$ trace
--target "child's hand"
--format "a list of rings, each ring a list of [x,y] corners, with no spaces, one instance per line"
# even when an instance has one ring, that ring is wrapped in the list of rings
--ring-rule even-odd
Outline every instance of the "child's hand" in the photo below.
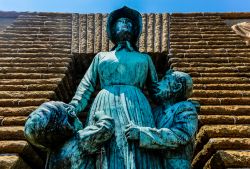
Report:
[[[97,111],[96,113],[95,111],[94,117],[95,121],[98,121],[104,117],[105,117],[105,113],[102,111]]]
[[[140,136],[140,127],[132,123],[131,123],[125,126],[125,134],[127,139],[130,140],[139,140]]]

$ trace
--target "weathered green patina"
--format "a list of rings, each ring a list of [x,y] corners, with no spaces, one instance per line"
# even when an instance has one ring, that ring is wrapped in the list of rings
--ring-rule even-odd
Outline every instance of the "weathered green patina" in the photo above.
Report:
[[[191,77],[188,74],[181,72],[169,70],[164,78],[158,83],[160,91],[157,97],[161,105],[155,108],[153,112],[156,124],[156,128],[144,127],[138,126],[134,124],[126,126],[126,135],[129,140],[135,141],[139,141],[139,147],[147,149],[161,150],[159,156],[161,156],[163,161],[163,168],[170,169],[186,169],[191,168],[191,162],[194,149],[194,140],[198,125],[197,105],[187,100],[191,95],[193,86]]]
[[[144,53],[140,53],[136,45],[140,35],[142,27],[142,18],[139,12],[126,7],[116,10],[109,15],[107,26],[107,32],[110,39],[115,45],[113,49],[109,52],[101,52],[96,55],[86,73],[82,79],[72,100],[69,104],[58,102],[47,103],[39,108],[31,114],[25,129],[26,136],[31,143],[49,150],[48,164],[48,168],[88,168],[95,167],[105,169],[152,169],[175,168],[189,168],[193,149],[193,141],[197,126],[197,115],[196,110],[193,104],[187,100],[192,91],[192,78],[185,73],[169,71],[163,80],[158,82],[157,74],[153,63],[150,56]],[[98,82],[100,82],[101,89],[92,104],[87,119],[86,128],[83,128],[79,122],[77,116],[83,112]],[[60,121],[55,120],[56,115],[51,116],[53,120],[58,125],[50,125],[50,119],[42,115],[37,115],[37,112],[43,112],[43,108],[46,104],[54,106],[47,106],[46,111],[47,114],[58,114],[60,111],[64,118]],[[145,84],[151,97],[161,105],[153,111],[143,92]],[[54,140],[62,141],[55,150],[54,146]],[[45,128],[41,126],[35,126],[33,121],[44,124]],[[52,139],[53,132],[59,139]],[[66,132],[62,134],[63,129]],[[57,131],[61,134],[57,135]]]

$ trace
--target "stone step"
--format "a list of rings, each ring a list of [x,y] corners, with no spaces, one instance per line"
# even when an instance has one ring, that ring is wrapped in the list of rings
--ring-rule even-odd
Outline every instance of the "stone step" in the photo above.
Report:
[[[22,17],[18,17],[15,21],[21,22],[22,21],[26,22],[27,21],[34,21],[47,22],[45,21],[54,22],[60,22],[67,23],[71,22],[71,18],[60,18],[52,17],[54,18],[48,17],[42,17],[34,16],[30,17],[20,16]]]
[[[45,12],[47,13],[40,12],[38,13],[33,13],[21,15],[19,15],[19,18],[31,18],[29,17],[33,18],[31,17],[40,18],[67,18],[71,19],[72,18],[72,14],[64,13],[51,13]]]
[[[22,116],[26,117],[27,116],[39,106],[27,106],[25,107],[0,107],[0,116],[11,117],[16,116],[20,117],[18,116]]]
[[[170,52],[174,54],[177,53],[203,53],[201,54],[206,53],[212,53],[210,54],[217,53],[231,53],[229,54],[236,53],[234,54],[240,53],[244,53],[249,54],[250,50],[250,48],[240,49],[237,48],[237,49],[232,48],[228,49],[221,48],[219,49],[178,49],[172,48],[171,47]]]
[[[38,84],[58,84],[63,80],[60,78],[52,78],[50,79],[3,79],[0,81],[0,85],[23,85]]]
[[[45,102],[50,101],[50,99],[46,98],[41,98],[37,99],[36,97],[36,99],[32,98],[33,99],[0,99],[0,106],[3,107],[11,107],[9,106],[18,107],[34,106],[38,106]]]
[[[219,150],[221,151],[217,151],[209,161],[205,164],[204,168],[209,168],[213,169],[222,168],[237,168],[246,169],[250,167],[250,150],[244,150],[246,151],[240,150]]]
[[[33,57],[34,58],[36,57],[42,60],[43,59],[47,57],[49,58],[53,58],[54,57],[56,59],[68,58],[72,58],[72,55],[71,54],[59,53],[48,53],[44,52],[36,53],[10,53],[8,52],[4,53],[0,53],[0,57],[4,57],[4,58],[0,58],[0,61],[5,58],[7,57],[10,57],[14,59],[12,60],[16,59],[12,57],[22,57],[24,59],[25,57],[29,57],[29,58]],[[70,59],[65,59],[68,60]]]
[[[40,79],[57,78],[61,78],[65,77],[65,74],[63,73],[60,74],[56,73],[58,74],[52,73],[45,73],[47,74],[41,73],[0,73],[0,79]]]
[[[218,22],[223,22],[223,21],[220,17],[210,18],[190,18],[192,17],[188,18],[172,18],[171,16],[170,21],[172,23],[176,23],[176,22],[180,23],[195,22],[207,22],[205,23],[210,22],[215,22],[213,21]]]
[[[72,17],[59,17],[53,16],[55,17],[47,16],[38,16],[40,15],[35,16],[31,15],[29,16],[21,15],[23,16],[19,16],[15,19],[18,21],[22,21],[22,20],[26,21],[27,20],[42,21],[69,21],[67,22],[71,21]]]
[[[250,78],[250,73],[202,73],[196,72],[192,72],[188,74],[192,75],[190,76],[193,77],[246,77]],[[247,64],[243,64],[246,65],[250,66],[250,63],[249,65]],[[172,65],[174,64],[170,65],[172,66],[174,67],[176,67]],[[239,65],[235,65],[233,66],[237,66]]]
[[[21,50],[26,48],[27,49],[41,48],[44,49],[69,49],[69,50],[71,49],[71,45],[69,44],[53,44],[49,43],[37,44],[31,43],[27,44],[21,43],[23,44],[17,43],[12,43],[12,44],[8,42],[9,43],[1,43],[0,46],[0,50],[1,48],[6,49],[17,49],[15,48],[21,49]]]
[[[250,84],[250,78],[244,77],[194,77],[192,78],[194,83],[195,84]]]
[[[3,60],[3,63],[0,59],[0,67],[27,67],[25,68],[30,67],[66,67],[70,66],[71,63],[70,62],[66,62],[50,63],[43,62],[39,63],[28,63],[12,62],[4,62]]]
[[[0,40],[0,44],[3,45],[22,45],[20,46],[25,45],[40,45],[55,46],[55,47],[58,46],[69,46],[71,45],[71,41],[44,41],[36,40],[32,41],[18,40],[13,40],[7,39],[5,40]]]
[[[242,46],[240,45],[246,46],[246,43],[244,41],[240,40],[230,41],[231,42],[225,41],[204,41],[200,40],[202,41],[192,42],[170,42],[171,47],[173,45],[178,45],[182,46],[180,45],[195,46],[202,45],[206,46],[207,44],[207,46],[220,45],[229,45],[234,46],[232,45],[238,46]]]
[[[193,62],[210,63],[231,63],[229,62],[238,63],[250,63],[250,58],[246,56],[241,56],[233,55],[235,56],[234,58],[232,54],[232,56],[228,57],[222,57],[217,56],[213,57],[205,57],[208,56],[213,56],[210,54],[206,55],[200,54],[200,58],[196,57],[199,56],[195,54],[193,58],[192,57],[188,58],[190,57],[181,58],[185,56],[181,55],[177,56],[179,57],[173,56],[175,57],[170,57],[169,62],[169,64],[181,62]]]
[[[70,32],[72,31],[71,27],[64,27],[64,28],[63,30],[61,26],[60,29],[58,26],[52,27],[42,27],[36,26],[38,27],[32,26],[34,27],[26,26],[22,26],[24,27],[18,26],[18,27],[17,26],[13,27],[8,27],[4,30],[8,32],[11,31],[9,32],[14,31],[24,31],[28,33],[30,31],[47,31],[60,32],[67,31],[65,32]]]
[[[250,97],[246,97],[232,98],[228,97],[222,98],[214,98],[210,97],[210,98],[192,97],[192,100],[198,101],[201,105],[249,105],[250,101]]]
[[[197,90],[250,90],[250,85],[249,83],[243,84],[221,84],[217,83],[219,84],[194,84],[194,89]]]
[[[28,142],[27,141],[19,140],[15,140],[13,141],[10,140],[6,141],[0,141],[0,154],[7,153],[16,153],[18,154],[23,152],[25,148],[29,146]]]
[[[20,41],[34,41],[38,40],[48,42],[60,41],[64,42],[68,42],[70,41],[71,43],[71,38],[67,38],[53,37],[37,37],[39,38],[35,37],[28,37],[30,36],[22,37],[3,37],[0,33],[0,41],[7,41],[11,40],[11,41],[15,40]]]
[[[34,98],[34,99],[38,98],[36,99],[43,98],[52,98],[55,94],[55,92],[53,91],[1,91],[0,95],[0,99],[29,99]]]
[[[24,85],[0,85],[0,91],[53,91],[59,86],[56,84],[32,84],[28,85],[22,84]]]
[[[239,105],[235,104],[237,105],[225,105],[221,106],[215,105],[211,106],[207,105],[201,106],[200,109],[199,115],[207,116],[214,115],[224,115],[241,116],[250,116],[250,105]]]
[[[250,67],[248,66],[237,66],[235,67],[216,67],[212,68],[202,67],[197,67],[191,68],[193,67],[186,68],[188,67],[182,68],[172,68],[175,70],[186,72],[197,72],[212,73],[216,73],[220,72],[224,73],[227,72],[231,73],[240,72],[248,72],[250,71]],[[242,80],[246,80],[248,79],[242,78]]]
[[[226,115],[199,115],[199,126],[207,125],[218,124],[246,124],[250,125],[250,116],[242,116]]]
[[[197,154],[192,162],[192,168],[195,169],[199,169],[203,167],[206,163],[213,155],[215,153],[219,150],[228,150],[232,149],[237,150],[244,150],[249,149],[250,145],[250,138],[211,138],[201,151]]]
[[[187,28],[201,28],[205,29],[212,28],[216,29],[217,27],[217,29],[220,28],[227,28],[227,25],[225,23],[219,22],[214,23],[210,22],[190,22],[189,24],[187,23],[188,24],[181,22],[177,22],[173,23],[170,23],[170,28],[182,28],[180,29]]]
[[[37,20],[39,21],[31,20],[21,20],[19,21],[17,20],[11,24],[14,26],[18,25],[33,26],[63,26],[68,27],[66,26],[71,26],[72,23],[68,21],[69,22],[65,21],[67,22],[63,21],[64,22],[60,21],[41,21]]]
[[[27,163],[23,161],[23,159],[16,154],[0,154],[0,168],[3,169],[32,169]]]
[[[71,26],[65,26],[61,25],[60,28],[58,25],[54,25],[53,27],[53,25],[49,26],[48,25],[44,26],[38,25],[10,25],[7,30],[26,30],[24,29],[29,30],[39,29],[44,30],[55,30],[56,32],[59,31],[69,31],[71,30]]]
[[[232,98],[241,97],[250,97],[250,91],[240,90],[235,91],[233,90],[234,91],[226,90],[193,90],[192,98],[193,97],[203,97],[208,98],[212,97],[216,98],[227,97],[234,97]],[[1,98],[1,93],[0,96]]]
[[[220,18],[220,15],[212,13],[172,13],[171,16],[173,18],[203,18],[207,19],[212,18]]]
[[[202,40],[205,41],[233,41],[237,40],[240,41],[240,37],[233,37],[229,36],[231,37],[216,37],[200,38],[171,38],[170,41],[175,42],[198,42]]]
[[[43,63],[48,64],[52,64],[62,62],[71,62],[72,60],[70,56],[65,57],[55,56],[49,54],[44,56],[43,54],[42,56],[39,54],[13,54],[13,55],[9,53],[5,55],[0,53],[0,61],[1,63],[5,62],[12,63],[20,63],[30,64],[28,63],[38,64]]]
[[[60,34],[71,35],[71,30],[52,30],[46,29],[48,30],[42,30],[38,29],[30,30],[14,29],[6,29],[2,32],[6,33],[17,34],[41,34],[49,36],[49,35],[53,35],[56,34],[54,35]]]
[[[67,72],[68,70],[68,68],[66,67],[1,67],[0,72],[1,73],[55,73],[62,74]]]
[[[240,37],[234,33],[230,33],[222,34],[224,33],[216,34],[202,34],[199,32],[190,34],[186,34],[182,32],[180,33],[175,34],[171,32],[170,37],[171,39],[180,38],[201,38],[199,39],[208,38],[214,38],[218,39],[220,38],[224,38],[228,36],[230,36],[230,38],[234,37],[238,37],[236,38]]]
[[[208,20],[206,19],[220,18],[220,15],[216,15],[212,13],[213,14],[209,13],[172,13],[171,16],[171,18],[176,19],[182,18],[193,19],[191,18],[198,19],[204,19]]]
[[[5,37],[10,38],[14,37],[15,38],[24,38],[22,39],[31,38],[51,38],[49,37],[58,38],[71,38],[72,35],[70,34],[45,34],[39,33],[39,34],[37,33],[33,34],[29,33],[27,34],[11,33],[5,32],[1,34],[0,35],[1,37]]]
[[[233,35],[231,34],[235,35],[235,32],[232,30],[220,30],[222,31],[214,30],[203,30],[195,29],[197,30],[182,31],[173,30],[172,29],[171,34],[177,34],[175,35],[181,34],[185,35],[186,34],[198,34],[202,35],[203,34],[207,35],[210,34],[216,35],[219,34],[217,35],[226,34]]]
[[[170,32],[176,32],[193,31],[199,32],[206,31],[224,31],[229,32],[227,31],[231,32],[233,30],[229,27],[223,26],[221,27],[170,27]]]
[[[244,44],[238,45],[230,45],[226,44],[220,45],[206,45],[208,44],[200,45],[191,45],[187,44],[189,45],[170,45],[170,48],[173,49],[249,49],[249,47]]]
[[[187,26],[185,27],[192,26],[197,26],[195,27],[204,26],[224,26],[227,24],[223,23],[225,22],[213,20],[211,21],[207,20],[209,21],[202,20],[204,21],[194,21],[190,22],[190,21],[185,22],[181,21],[176,22],[171,20],[171,27],[180,26]]]
[[[3,53],[8,53],[6,52],[15,53],[41,53],[39,52],[44,53],[61,53],[65,54],[66,53],[70,54],[71,53],[71,49],[59,48],[53,48],[47,47],[49,48],[15,48],[17,49],[9,48],[0,48],[0,52]]]
[[[40,169],[44,168],[44,163],[43,161],[38,155],[27,141],[17,140],[9,140],[5,141],[0,141],[0,152],[3,154],[17,154],[22,158],[30,165],[32,166],[32,168]]]
[[[181,62],[177,63],[173,63],[172,62],[171,67],[180,67],[178,68],[183,67],[207,67],[207,68],[211,67],[209,68],[214,67],[223,67],[238,66],[250,66],[250,63],[236,63],[232,62],[228,63],[206,63],[196,62],[182,63],[184,62],[180,63]],[[245,73],[245,75],[247,74],[249,73]],[[240,75],[239,73],[238,76]]]
[[[0,139],[1,141],[6,140],[25,140],[24,133],[23,134],[24,130],[24,127],[22,126],[0,126]]]
[[[204,145],[208,142],[210,138],[250,138],[250,125],[241,124],[238,124],[234,125],[204,125],[200,128],[196,137],[196,150],[195,154],[196,154],[202,150]]]
[[[28,117],[26,116],[10,116],[8,117],[4,117],[1,122],[1,125],[4,126],[24,126],[26,121]],[[0,153],[1,151],[1,145],[0,147]]]

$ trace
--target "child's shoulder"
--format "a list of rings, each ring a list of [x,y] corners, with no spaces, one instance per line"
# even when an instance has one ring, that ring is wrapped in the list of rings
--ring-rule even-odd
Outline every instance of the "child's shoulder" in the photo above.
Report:
[[[187,111],[196,111],[196,108],[194,104],[190,101],[183,101],[179,102],[173,105],[172,108],[173,109],[176,111],[180,112]]]

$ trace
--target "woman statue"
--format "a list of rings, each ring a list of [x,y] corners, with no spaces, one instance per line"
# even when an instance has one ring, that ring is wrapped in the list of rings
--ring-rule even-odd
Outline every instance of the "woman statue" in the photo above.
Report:
[[[158,157],[148,150],[141,149],[138,142],[128,142],[125,135],[125,126],[131,123],[143,127],[155,127],[154,119],[152,113],[150,104],[142,91],[146,83],[146,85],[151,97],[157,92],[156,84],[158,80],[155,68],[149,55],[139,52],[136,45],[142,30],[142,17],[140,13],[127,7],[113,11],[109,16],[107,23],[107,30],[108,36],[115,45],[113,49],[109,52],[99,52],[94,58],[89,68],[81,81],[73,98],[69,105],[70,112],[75,113],[78,115],[84,110],[93,92],[98,81],[100,82],[101,90],[97,95],[90,109],[87,121],[87,125],[94,124],[94,113],[101,111],[115,120],[115,133],[113,137],[103,148],[98,158],[100,168],[105,169],[156,169],[161,168]]]

